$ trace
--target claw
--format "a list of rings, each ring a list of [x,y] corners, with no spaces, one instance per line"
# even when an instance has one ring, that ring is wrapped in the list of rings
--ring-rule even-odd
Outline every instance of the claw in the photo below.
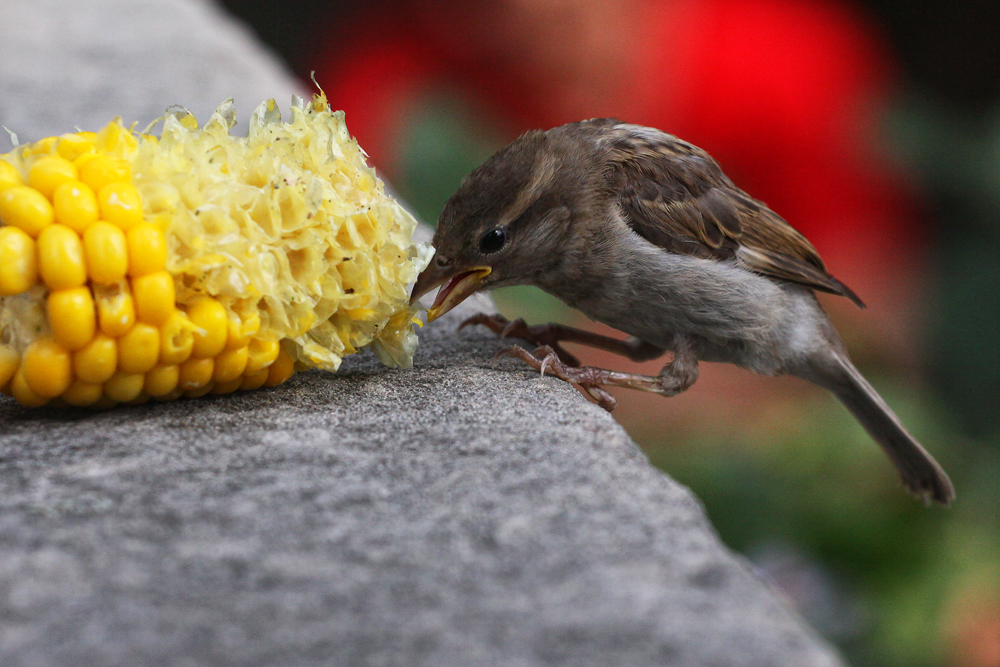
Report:
[[[584,390],[597,404],[608,412],[612,412],[617,405],[617,400],[608,392],[599,386],[593,385],[580,385]]]
[[[458,326],[457,331],[473,325],[482,325],[499,335],[501,339],[516,338],[536,344],[544,344],[552,350],[560,362],[570,367],[577,367],[581,365],[579,359],[565,350],[559,343],[560,337],[551,330],[554,325],[546,325],[528,326],[523,318],[510,321],[500,314],[491,314],[479,313],[468,318]]]
[[[526,354],[528,353],[517,345],[512,345],[503,348],[496,352],[491,361],[491,367],[495,367],[496,363],[503,357],[507,356],[512,357],[518,357],[518,350],[522,351]]]
[[[600,385],[608,381],[608,371],[589,367],[581,368],[569,368],[561,361],[553,348],[547,345],[543,345],[530,352],[518,345],[511,345],[500,350],[494,355],[492,363],[495,364],[503,356],[517,357],[539,371],[543,378],[548,370],[552,376],[578,386],[601,407],[610,412],[617,404],[617,400]]]
[[[553,359],[553,355],[549,355],[544,357],[541,364],[540,373],[542,377],[545,377],[546,369]]]
[[[617,372],[595,367],[582,366],[577,358],[565,351],[559,343],[563,340],[586,344],[622,354],[637,361],[661,355],[665,350],[633,338],[623,341],[556,324],[529,326],[521,319],[511,322],[499,314],[488,315],[481,313],[469,318],[460,324],[459,329],[475,324],[485,325],[503,338],[514,337],[536,344],[544,343],[531,352],[518,345],[511,345],[498,350],[490,363],[494,367],[501,358],[506,356],[519,358],[543,376],[547,374],[577,386],[590,398],[607,411],[613,411],[618,401],[603,387],[608,386],[623,387],[656,393],[665,396],[672,396],[684,391],[692,385],[699,375],[697,358],[686,339],[679,340],[675,345],[673,360],[656,376]]]
[[[501,340],[511,336],[520,337],[516,335],[517,332],[524,333],[524,329],[526,326],[526,322],[522,318],[512,321],[508,321],[500,333]]]
[[[555,368],[554,364],[558,363],[560,361],[558,355],[553,348],[547,345],[543,345],[536,348],[531,352],[531,356],[541,361],[541,366],[540,370],[543,377],[545,374],[546,367],[551,366]]]
[[[581,363],[579,359],[575,356],[565,351],[565,349],[557,345],[559,352],[562,356],[564,363],[571,367],[580,367]]]

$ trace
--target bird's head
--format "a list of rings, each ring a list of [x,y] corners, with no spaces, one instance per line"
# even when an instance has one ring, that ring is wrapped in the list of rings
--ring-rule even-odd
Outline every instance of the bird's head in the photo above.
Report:
[[[564,242],[580,208],[587,201],[585,180],[572,165],[577,156],[570,144],[549,133],[533,130],[496,153],[467,177],[442,211],[433,240],[436,255],[418,278],[411,295],[411,303],[440,285],[444,285],[428,312],[428,320],[436,319],[479,290],[511,285],[536,283],[537,276],[551,269],[560,261]]]

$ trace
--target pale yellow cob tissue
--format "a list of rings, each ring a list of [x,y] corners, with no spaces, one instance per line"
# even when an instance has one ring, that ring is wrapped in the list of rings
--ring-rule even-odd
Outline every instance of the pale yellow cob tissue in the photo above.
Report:
[[[232,101],[225,102],[202,128],[188,112],[176,107],[164,118],[161,136],[134,133],[116,119],[98,132],[79,132],[44,139],[0,156],[0,389],[30,408],[54,401],[79,406],[103,407],[272,386],[286,381],[295,371],[313,367],[336,371],[344,356],[369,346],[385,365],[409,367],[416,346],[415,311],[408,306],[408,288],[430,257],[430,248],[410,241],[417,222],[384,188],[346,128],[342,112],[332,112],[322,94],[308,104],[293,99],[290,121],[284,123],[273,99],[254,111],[246,138],[231,136],[235,116]]]

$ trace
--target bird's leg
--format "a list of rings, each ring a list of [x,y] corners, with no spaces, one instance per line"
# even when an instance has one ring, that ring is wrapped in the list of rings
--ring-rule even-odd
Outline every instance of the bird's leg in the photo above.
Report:
[[[651,392],[666,396],[672,396],[681,393],[694,384],[698,375],[698,361],[686,337],[678,335],[675,339],[675,357],[655,376],[621,372],[592,367],[571,367],[563,363],[551,347],[543,346],[531,352],[517,345],[510,346],[499,351],[493,361],[502,356],[512,356],[521,359],[543,374],[547,372],[565,381],[578,385],[602,407],[611,412],[618,402],[602,387],[615,386]]]
[[[478,324],[483,325],[504,338],[513,337],[525,340],[537,346],[547,346],[552,350],[563,364],[572,367],[580,367],[580,361],[560,345],[561,341],[577,343],[615,353],[638,362],[660,357],[667,350],[633,337],[622,340],[576,328],[553,323],[528,326],[522,318],[510,322],[500,314],[491,315],[480,313],[467,319],[459,326],[459,330],[467,326]]]

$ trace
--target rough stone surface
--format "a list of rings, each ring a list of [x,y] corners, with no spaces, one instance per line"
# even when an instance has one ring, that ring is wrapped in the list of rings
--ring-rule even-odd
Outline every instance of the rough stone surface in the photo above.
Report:
[[[274,390],[138,407],[106,413],[23,410],[7,400],[0,405],[0,663],[7,665],[549,665],[834,665],[838,662],[748,569],[721,546],[691,494],[656,470],[607,414],[558,381],[516,368],[494,372],[486,362],[496,342],[476,334],[453,336],[453,321],[428,329],[413,371],[386,370],[368,355],[351,359],[340,374],[307,373]]]
[[[7,666],[266,665],[507,666],[588,665],[836,666],[842,663],[744,564],[721,545],[692,495],[653,467],[612,418],[564,384],[505,361],[494,371],[488,362],[499,343],[478,331],[453,332],[459,318],[489,303],[482,300],[427,328],[413,370],[387,370],[367,354],[351,357],[337,375],[311,371],[276,389],[95,413],[81,411],[27,410],[0,396],[0,664]],[[207,6],[178,0],[86,3],[6,0],[0,18],[0,121],[31,139],[79,125],[93,127],[117,112],[145,120],[177,101],[205,111],[230,94],[253,103],[298,88],[248,37]]]

